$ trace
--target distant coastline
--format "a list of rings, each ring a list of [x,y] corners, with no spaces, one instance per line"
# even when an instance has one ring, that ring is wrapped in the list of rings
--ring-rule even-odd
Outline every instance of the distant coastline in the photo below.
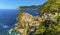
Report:
[[[39,5],[37,6],[33,5],[31,6],[21,6],[16,9],[19,10],[26,10],[24,9],[29,10],[36,10],[41,6]]]

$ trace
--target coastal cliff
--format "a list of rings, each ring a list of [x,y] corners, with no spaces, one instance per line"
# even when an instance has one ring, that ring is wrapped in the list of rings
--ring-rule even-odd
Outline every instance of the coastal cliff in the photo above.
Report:
[[[57,13],[54,14],[56,15],[51,14],[51,13],[47,15],[51,15],[51,16],[48,20],[48,17],[45,13],[44,16],[41,17],[37,16],[32,16],[31,14],[24,12],[19,12],[18,15],[18,22],[16,23],[16,27],[10,31],[8,32],[12,32],[9,34],[14,34],[12,33],[17,34],[15,33],[22,35],[30,35],[34,34],[35,35],[44,33],[46,30],[45,31],[46,27],[49,27],[50,30],[51,25],[52,25],[56,24],[57,19],[56,21],[57,17],[56,19],[57,16]],[[53,24],[53,23],[54,23],[55,24]],[[45,24],[46,24],[46,25],[45,26]],[[55,27],[55,26],[54,25],[54,27]],[[52,31],[52,28],[51,29]],[[32,34],[32,32],[33,32],[33,33]]]
[[[59,20],[60,18],[60,14],[58,13],[59,11],[60,6],[59,8],[60,4],[60,0],[48,0],[47,2],[40,7],[38,9],[39,14],[42,14],[41,18],[40,16],[32,16],[31,14],[24,12],[19,12],[18,14],[18,18],[17,16],[18,20],[16,24],[16,26],[13,30],[12,28],[12,31],[10,31],[11,34],[15,34],[24,35],[60,35],[60,24]]]
[[[32,15],[25,12],[20,12],[18,15],[18,21],[16,26],[15,29],[12,30],[12,32],[20,32],[21,35],[26,35],[30,34],[30,31],[33,30],[34,31],[36,27],[37,29],[40,24],[42,20],[41,18],[36,16],[32,16]],[[28,32],[27,33],[27,31],[28,31]]]

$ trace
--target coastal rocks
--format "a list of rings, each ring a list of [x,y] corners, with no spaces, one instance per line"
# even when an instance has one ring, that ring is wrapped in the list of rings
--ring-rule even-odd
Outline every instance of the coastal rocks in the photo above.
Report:
[[[18,32],[12,32],[11,35],[20,35],[20,33]]]

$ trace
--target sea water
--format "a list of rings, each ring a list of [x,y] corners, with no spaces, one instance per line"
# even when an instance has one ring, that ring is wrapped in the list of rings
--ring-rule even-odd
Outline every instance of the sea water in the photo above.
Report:
[[[21,12],[17,10],[15,10],[11,9],[13,10],[7,9],[0,9],[0,35],[9,35],[8,31],[12,28],[14,28],[17,21],[16,19],[18,14],[18,12]],[[34,16],[38,15],[37,14],[37,10],[21,10],[24,12],[26,12]]]

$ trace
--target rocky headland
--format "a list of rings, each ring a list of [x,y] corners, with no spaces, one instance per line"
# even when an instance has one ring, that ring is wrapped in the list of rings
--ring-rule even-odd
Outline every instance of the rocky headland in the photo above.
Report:
[[[43,14],[42,16],[32,16],[31,14],[24,12],[19,12],[18,14],[18,18],[17,16],[18,20],[16,24],[16,26],[13,30],[12,28],[10,31],[9,30],[10,34],[24,35],[60,35],[60,21],[59,23],[60,19],[59,21],[60,17],[60,11],[59,13],[60,9],[59,5],[60,7],[59,3],[60,5],[60,0],[48,0],[47,2],[38,8],[38,13],[40,14],[38,15]]]

